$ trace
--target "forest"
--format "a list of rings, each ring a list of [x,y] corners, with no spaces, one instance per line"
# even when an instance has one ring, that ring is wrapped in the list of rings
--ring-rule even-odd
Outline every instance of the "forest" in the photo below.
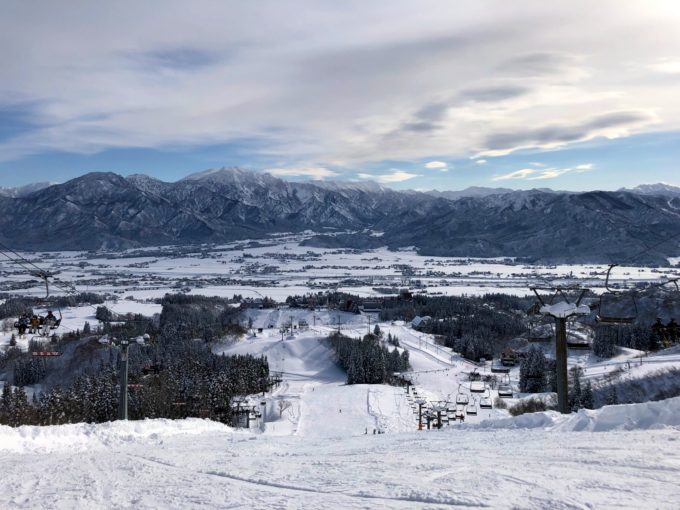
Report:
[[[338,363],[347,374],[347,384],[389,384],[395,380],[394,373],[406,371],[410,369],[408,350],[404,349],[400,352],[396,345],[391,351],[381,340],[381,336],[374,334],[367,334],[361,339],[355,339],[336,332],[326,338],[325,343],[335,352]],[[393,345],[399,344],[397,340],[390,336],[389,343]]]
[[[78,332],[67,333],[56,343],[32,348],[61,349],[83,357],[87,353],[89,361],[77,364],[86,367],[75,374],[68,375],[63,362],[55,359],[34,358],[11,347],[0,362],[4,370],[13,367],[15,389],[5,384],[0,403],[0,424],[15,426],[30,424],[46,425],[81,422],[103,422],[117,418],[120,349],[114,345],[103,345],[97,342],[104,333],[110,338],[132,338],[148,333],[150,340],[146,345],[131,344],[129,351],[129,419],[204,417],[230,424],[233,415],[231,405],[232,397],[267,391],[271,383],[267,358],[247,355],[229,356],[212,354],[211,341],[229,332],[239,332],[238,311],[219,298],[169,295],[165,298],[159,324],[142,316],[126,316],[122,322],[104,322],[97,334]],[[23,386],[42,382],[62,375],[63,383],[54,384],[29,398]]]

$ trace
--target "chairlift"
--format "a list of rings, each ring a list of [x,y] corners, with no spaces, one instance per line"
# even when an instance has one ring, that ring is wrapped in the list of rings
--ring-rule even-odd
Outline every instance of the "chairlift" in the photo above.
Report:
[[[461,384],[459,384],[458,392],[456,398],[456,404],[467,405],[469,402],[469,396],[461,391]]]
[[[504,398],[513,398],[514,395],[509,374],[504,374],[499,384],[498,389],[498,393],[499,397]]]
[[[466,408],[466,414],[472,416],[476,416],[477,414],[477,408],[475,399],[473,398]]]
[[[498,396],[502,398],[513,398],[513,391],[511,386],[507,384],[500,384],[498,388]]]
[[[490,397],[481,397],[479,407],[482,409],[492,409],[493,407],[492,402]]]
[[[629,291],[620,291],[610,288],[609,281],[612,269],[618,264],[610,264],[606,274],[605,285],[606,291],[600,297],[598,314],[596,318],[597,321],[604,324],[630,324],[636,319],[638,314],[637,303],[633,293]]]
[[[474,393],[484,393],[486,390],[486,384],[482,381],[478,380],[476,381],[472,381],[470,384],[470,391]]]

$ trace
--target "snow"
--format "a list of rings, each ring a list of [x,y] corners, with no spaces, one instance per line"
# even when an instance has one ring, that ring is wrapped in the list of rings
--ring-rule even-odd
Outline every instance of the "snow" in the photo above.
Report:
[[[248,310],[254,324],[274,325],[255,336],[214,347],[216,353],[266,355],[273,371],[283,372],[283,383],[269,394],[250,396],[252,403],[265,402],[263,416],[248,429],[234,429],[208,420],[151,420],[42,427],[0,427],[0,463],[5,466],[0,508],[298,508],[442,508],[454,506],[517,508],[675,508],[680,487],[680,449],[677,444],[680,427],[680,398],[646,404],[613,406],[566,416],[551,411],[512,418],[503,409],[481,410],[462,424],[420,432],[405,389],[383,385],[345,385],[345,374],[334,363],[331,351],[319,340],[340,325],[344,333],[354,338],[367,332],[368,317],[327,310]],[[472,393],[467,372],[489,370],[466,361],[400,321],[380,325],[384,334],[391,333],[409,350],[413,370],[407,374],[425,401],[454,400],[459,393],[479,400],[480,394]],[[292,319],[295,324],[306,319],[311,328],[282,341],[278,327]],[[673,362],[679,354],[670,350],[656,357]],[[598,361],[591,358],[587,373],[597,373]],[[631,350],[610,363],[618,363],[638,353]],[[516,368],[510,378],[516,382]]]
[[[549,305],[543,305],[540,309],[540,313],[558,318],[566,318],[575,315],[588,315],[591,311],[587,305],[577,305],[574,303],[569,303],[565,301],[562,301],[555,304]]]
[[[204,420],[152,420],[43,427],[0,428],[0,461],[5,467],[0,507],[97,508],[238,508],[441,508],[453,506],[482,506],[514,508],[678,508],[680,399],[609,407],[565,416],[551,411],[511,418],[508,412],[494,407],[439,430],[418,431],[412,396],[402,388],[383,385],[345,385],[346,376],[333,361],[333,353],[319,340],[338,328],[350,338],[362,337],[376,322],[375,316],[280,307],[276,309],[248,309],[244,314],[263,332],[213,347],[216,353],[266,355],[272,371],[282,372],[283,382],[269,394],[248,396],[253,404],[264,402],[262,415],[247,431]],[[413,266],[424,293],[479,295],[495,291],[526,295],[530,281],[541,278],[601,284],[606,267],[589,265],[523,266],[501,259],[474,259],[418,256],[413,250],[329,250],[298,245],[307,233],[277,236],[269,246],[247,247],[247,241],[212,247],[211,256],[166,254],[123,259],[72,252],[39,254],[40,265],[58,264],[63,280],[89,279],[78,291],[117,292],[122,299],[105,303],[115,312],[155,315],[162,307],[147,300],[177,291],[178,282],[192,294],[276,298],[336,288],[366,296],[384,295],[374,289],[403,287],[400,264]],[[412,370],[404,375],[430,408],[436,401],[466,399],[478,406],[483,396],[495,402],[497,391],[469,381],[469,372],[488,373],[489,364],[474,364],[400,321],[379,324],[384,335],[393,334],[409,352]],[[584,377],[596,383],[617,371],[617,382],[637,379],[680,365],[678,348],[643,357],[641,352],[622,348],[616,358],[600,360],[591,353],[570,352],[569,365],[584,367]],[[86,320],[94,325],[95,305],[63,309],[63,330],[81,329]],[[654,281],[668,271],[622,267],[616,273],[637,281]],[[298,326],[303,319],[310,329],[282,337],[279,328],[291,320]],[[559,305],[544,312],[567,315],[580,310]],[[518,366],[507,374],[513,393],[517,394]],[[21,281],[25,276],[4,270],[6,281]],[[0,345],[9,342],[10,330],[0,334]],[[251,265],[277,267],[268,274]],[[0,263],[0,270],[14,269],[7,263]],[[28,337],[18,342],[25,350]]]
[[[506,508],[677,508],[680,467],[677,429],[615,430],[591,432],[589,427],[545,428],[543,412],[537,418],[523,417],[526,426],[514,429],[457,427],[448,430],[353,436],[340,440],[304,435],[281,437],[237,431],[201,420],[151,420],[140,422],[13,429],[0,428],[0,461],[5,466],[0,503],[2,508],[226,508],[442,508],[456,506]],[[625,413],[637,416],[640,423],[650,424],[663,415],[651,413],[648,405],[616,406],[636,409]],[[612,411],[606,409],[594,413],[602,425]],[[334,427],[329,419],[320,426]]]
[[[522,265],[509,258],[422,257],[411,248],[391,251],[384,247],[368,250],[340,250],[300,246],[301,242],[314,235],[313,231],[295,234],[280,234],[252,243],[246,240],[220,245],[203,245],[192,248],[162,247],[134,250],[134,258],[120,258],[120,254],[73,252],[23,253],[32,262],[45,269],[59,271],[59,281],[75,285],[78,291],[113,292],[139,299],[156,297],[188,287],[196,294],[228,296],[239,294],[252,297],[264,295],[282,300],[289,295],[336,288],[366,296],[382,296],[375,288],[396,288],[409,285],[416,291],[434,295],[480,295],[497,292],[524,296],[530,294],[529,287],[539,281],[563,285],[581,283],[596,294],[602,292],[606,267],[592,264]],[[625,287],[628,283],[665,281],[677,276],[677,268],[643,268],[618,266],[609,283]],[[0,271],[8,283],[30,282],[36,286],[20,291],[26,295],[44,296],[44,288],[21,268],[8,261],[0,261]],[[412,267],[415,274],[406,283],[402,274],[403,264]],[[52,287],[53,293],[61,293],[57,285]]]
[[[486,420],[476,424],[463,424],[458,428],[473,429],[529,429],[538,428],[546,431],[565,432],[583,431],[596,432],[608,432],[622,430],[642,430],[672,428],[680,431],[680,396],[662,401],[637,404],[606,406],[596,410],[581,409],[577,413],[565,415],[552,411],[527,414],[504,419]]]

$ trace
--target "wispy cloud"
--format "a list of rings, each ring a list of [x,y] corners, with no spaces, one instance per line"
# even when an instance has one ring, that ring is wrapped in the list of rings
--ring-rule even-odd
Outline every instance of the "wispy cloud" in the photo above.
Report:
[[[525,168],[506,174],[495,176],[491,179],[495,181],[504,180],[511,180],[515,179],[522,180],[544,180],[556,178],[568,173],[575,172],[580,173],[586,171],[592,170],[594,166],[591,162],[584,164],[580,164],[573,167],[561,168],[543,168],[539,169],[529,168]]]
[[[272,175],[280,177],[308,177],[314,180],[322,180],[329,177],[335,177],[339,175],[338,173],[323,167],[294,167],[290,168],[273,168],[265,170]]]
[[[387,174],[376,175],[364,173],[358,173],[357,176],[362,179],[368,179],[375,180],[381,183],[396,183],[405,181],[422,176],[419,174],[414,174],[399,170],[396,170],[391,173]]]
[[[487,160],[485,159],[478,159],[474,162],[479,165],[483,165],[487,163]]]
[[[660,58],[654,63],[648,66],[652,70],[660,73],[673,75],[680,74],[680,59],[676,58],[668,57],[663,57],[665,58]]]
[[[570,124],[550,124],[539,127],[491,134],[485,142],[487,148],[479,152],[479,156],[497,156],[506,155],[521,149],[538,148],[555,148],[570,143],[588,140],[600,136],[611,138],[627,135],[634,129],[654,122],[654,117],[650,112],[630,110],[631,111],[617,111],[591,117],[583,121]]]
[[[510,173],[493,177],[492,180],[496,181],[518,179],[525,179],[530,176],[536,172],[535,170],[531,169],[524,168]]]
[[[431,161],[425,164],[425,168],[430,169],[435,169],[439,170],[443,172],[447,172],[449,169],[448,165],[446,162],[438,161]]]

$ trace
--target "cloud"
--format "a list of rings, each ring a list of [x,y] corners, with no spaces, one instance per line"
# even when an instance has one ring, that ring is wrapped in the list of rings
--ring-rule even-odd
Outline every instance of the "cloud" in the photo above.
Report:
[[[654,71],[660,73],[673,75],[680,74],[680,59],[667,57],[658,59],[654,64],[649,65],[649,68]]]
[[[323,167],[295,167],[291,168],[277,168],[267,169],[266,172],[278,177],[308,177],[314,180],[322,180],[328,177],[334,177],[340,174]]]
[[[524,168],[510,173],[498,176],[493,177],[492,180],[497,181],[502,180],[521,179],[525,179],[530,176],[536,172],[535,170],[531,169]]]
[[[571,124],[557,124],[547,125],[537,128],[495,133],[489,136],[486,141],[486,148],[478,154],[483,155],[504,155],[520,149],[531,148],[551,148],[558,147],[567,143],[591,139],[597,136],[604,136],[613,138],[627,134],[630,130],[651,122],[653,118],[649,113],[638,111],[616,111],[592,117],[584,121]]]
[[[490,86],[480,87],[463,90],[459,94],[462,99],[481,103],[486,102],[497,102],[522,96],[530,92],[529,87],[518,85],[495,85]]]
[[[524,76],[563,75],[578,69],[578,58],[573,55],[567,53],[553,52],[533,52],[514,57],[503,62],[498,66],[499,70],[508,72],[515,75]]]
[[[444,102],[436,102],[425,105],[414,113],[412,119],[404,123],[397,131],[426,132],[430,132],[438,130],[442,128],[442,122],[446,115],[449,106]]]
[[[478,159],[474,162],[479,165],[483,165],[487,163],[487,160],[485,159]]]
[[[550,169],[543,170],[537,175],[532,176],[527,178],[529,180],[536,180],[551,179],[556,178],[573,170],[569,168],[565,169],[549,168]]]
[[[538,169],[525,168],[503,175],[493,177],[492,180],[496,181],[501,180],[521,179],[522,180],[543,180],[556,178],[568,173],[575,172],[579,173],[593,169],[593,163],[587,163],[585,164],[580,164],[573,167],[561,168],[548,168],[537,170]]]
[[[425,168],[430,169],[438,169],[443,171],[444,170],[448,169],[448,164],[444,162],[440,161],[431,161],[425,164]]]
[[[392,183],[396,183],[405,181],[422,176],[418,174],[414,174],[399,170],[396,170],[389,174],[375,175],[364,173],[358,173],[357,176],[362,179],[368,179],[377,180],[378,182],[387,184]]]
[[[596,15],[585,18],[567,2],[535,2],[530,9],[518,9],[511,1],[492,5],[472,1],[468,10],[453,2],[433,0],[437,8],[423,9],[418,3],[383,0],[358,3],[352,10],[334,2],[322,4],[308,0],[256,3],[207,0],[196,10],[181,0],[138,2],[122,0],[105,4],[37,0],[15,3],[0,16],[0,111],[14,105],[32,105],[14,115],[0,137],[0,162],[53,153],[90,154],[118,149],[172,151],[234,145],[247,139],[247,153],[238,155],[255,165],[294,168],[303,160],[316,169],[331,161],[355,169],[372,162],[464,158],[476,153],[499,156],[520,148],[550,149],[601,136],[624,136],[652,129],[671,130],[680,125],[680,107],[675,76],[680,49],[679,10],[659,4],[599,2]],[[626,41],[626,55],[639,64],[637,71],[621,64],[621,46],[615,41]],[[299,12],[305,12],[305,24],[292,23]]]

